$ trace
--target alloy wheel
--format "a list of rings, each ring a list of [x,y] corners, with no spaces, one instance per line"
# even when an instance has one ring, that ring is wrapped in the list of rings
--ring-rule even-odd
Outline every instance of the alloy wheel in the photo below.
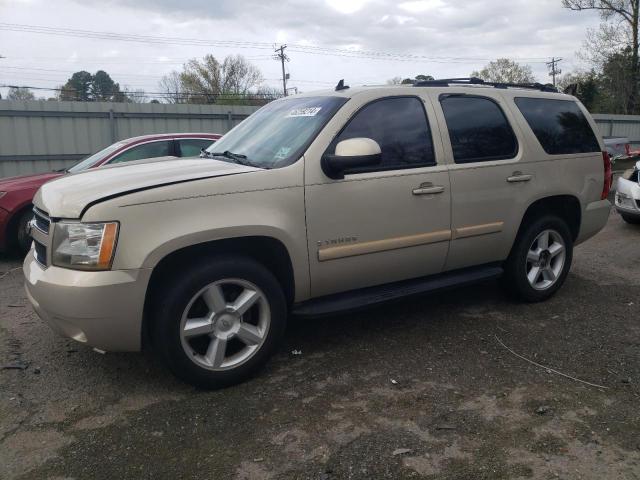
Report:
[[[264,293],[254,284],[245,280],[229,278],[220,280],[208,285],[193,296],[183,313],[180,326],[181,344],[188,357],[201,368],[218,371],[233,369],[248,361],[259,350],[267,336],[271,321],[271,314],[268,300]]]
[[[564,267],[566,256],[566,245],[561,235],[556,231],[551,229],[547,229],[538,234],[529,248],[526,259],[526,274],[530,285],[537,290],[546,290],[556,283],[562,272]]]

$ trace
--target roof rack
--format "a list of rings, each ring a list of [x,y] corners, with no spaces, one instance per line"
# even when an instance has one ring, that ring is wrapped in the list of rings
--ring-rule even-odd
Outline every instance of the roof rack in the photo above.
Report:
[[[453,85],[475,85],[490,86],[496,88],[522,88],[533,89],[545,92],[559,92],[556,88],[550,84],[530,83],[489,82],[476,77],[469,77],[467,78],[456,78],[440,79],[419,81],[414,83],[414,87],[439,87]]]

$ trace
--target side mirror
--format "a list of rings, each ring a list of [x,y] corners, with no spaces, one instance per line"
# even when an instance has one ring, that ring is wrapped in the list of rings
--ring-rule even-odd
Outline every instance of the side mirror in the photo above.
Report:
[[[321,160],[321,166],[324,172],[329,178],[336,179],[343,179],[345,173],[355,173],[364,168],[373,166],[380,165],[382,158],[381,149],[377,142],[368,138],[352,138],[340,142],[336,145],[335,154],[324,154]]]

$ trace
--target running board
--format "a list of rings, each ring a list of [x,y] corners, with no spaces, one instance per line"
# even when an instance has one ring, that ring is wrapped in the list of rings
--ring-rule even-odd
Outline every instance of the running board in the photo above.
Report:
[[[294,305],[292,311],[293,315],[304,317],[312,317],[332,314],[366,307],[409,296],[423,294],[441,290],[475,283],[485,280],[496,278],[503,274],[503,268],[495,264],[458,270],[416,279],[408,280],[346,292],[324,296]]]

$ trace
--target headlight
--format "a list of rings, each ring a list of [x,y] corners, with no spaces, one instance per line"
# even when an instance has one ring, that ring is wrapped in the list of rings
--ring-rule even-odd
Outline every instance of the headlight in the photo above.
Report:
[[[6,195],[7,192],[3,191],[0,191],[0,198],[1,198]]]
[[[77,223],[57,222],[54,229],[53,244],[52,264],[61,267],[82,270],[106,270],[110,269],[117,239],[118,229],[118,222],[102,223]]]

